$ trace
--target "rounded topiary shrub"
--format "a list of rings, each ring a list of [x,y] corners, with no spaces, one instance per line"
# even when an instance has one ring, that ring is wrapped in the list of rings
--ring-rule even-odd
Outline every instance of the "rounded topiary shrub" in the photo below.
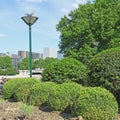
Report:
[[[29,97],[28,97],[30,94],[30,86],[26,84],[27,85],[19,86],[15,91],[13,97],[14,97],[16,101],[20,101],[26,103],[28,102]]]
[[[31,89],[30,88],[30,93],[28,101],[28,104],[32,105],[36,105],[41,106],[39,105],[45,104],[43,105],[47,104],[48,98],[50,93],[54,90],[56,90],[57,86],[58,85],[52,82],[40,82],[40,84],[37,84],[33,85]]]
[[[65,58],[61,60],[60,60],[48,65],[44,70],[42,74],[42,81],[50,81],[58,83],[62,83],[68,81],[68,80],[72,81],[85,85],[86,83],[87,76],[88,74],[88,70],[86,66],[82,63],[81,62],[76,60],[77,59],[69,58]]]
[[[90,76],[90,80],[88,81],[90,86],[100,86],[104,87],[109,90],[115,95],[119,102],[120,96],[119,98],[120,86],[120,47],[118,48],[114,48],[103,51],[95,56],[90,62],[89,65],[90,71],[91,69],[89,76]]]
[[[78,84],[73,82],[68,82],[70,83],[64,83],[59,85],[58,83],[57,88],[50,92],[50,95],[48,101],[49,104],[48,104],[51,109],[54,110],[60,111],[63,112],[71,112],[70,108],[72,104],[72,101],[76,99],[77,96],[78,98],[79,94],[77,94],[81,92],[80,91],[83,87]]]
[[[73,102],[71,109],[73,115],[76,116],[82,116],[84,120],[115,120],[117,116],[118,108],[117,102],[116,101],[113,95],[108,91],[106,89],[94,87],[95,88],[89,87],[91,88],[87,87],[89,88],[85,88],[80,91],[80,96],[74,101]]]
[[[35,84],[39,84],[40,82],[40,81],[34,78],[13,78],[15,79],[11,79],[4,84],[3,87],[3,97],[6,99],[8,99],[12,97],[15,97],[14,94],[15,96],[15,91],[16,93],[17,89],[21,90],[19,89],[21,85],[22,86],[23,86],[24,89],[24,86],[27,86],[28,89]]]

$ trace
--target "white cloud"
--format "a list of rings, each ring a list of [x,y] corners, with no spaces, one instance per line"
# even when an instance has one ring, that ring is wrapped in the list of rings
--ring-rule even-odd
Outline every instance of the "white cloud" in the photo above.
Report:
[[[87,3],[88,0],[77,0],[75,1],[79,4],[83,4]]]
[[[25,2],[35,2],[36,3],[41,2],[39,3],[43,2],[47,2],[47,0],[25,0]]]
[[[0,33],[0,37],[6,37],[8,35]]]
[[[64,13],[69,13],[69,9],[65,8],[62,8],[60,11]]]
[[[72,3],[73,8],[75,8],[75,9],[79,7],[79,4],[78,3],[74,3],[73,5]]]

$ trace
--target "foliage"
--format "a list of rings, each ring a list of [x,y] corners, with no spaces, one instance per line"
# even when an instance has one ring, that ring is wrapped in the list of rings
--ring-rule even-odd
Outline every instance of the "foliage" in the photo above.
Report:
[[[8,56],[4,57],[0,57],[0,69],[7,69],[11,67],[12,67],[12,61],[10,57]]]
[[[44,68],[44,65],[45,63],[43,59],[37,59],[39,60],[35,60],[33,63],[33,69],[38,68]]]
[[[100,53],[93,58],[90,62],[89,67],[91,71],[90,70],[90,74],[89,77],[90,75],[89,85],[94,86],[100,86],[104,87],[109,90],[114,94],[118,100],[119,102],[120,97],[118,98],[117,98],[119,95],[118,96],[120,89],[120,47],[116,48],[114,48],[106,50]]]
[[[44,68],[49,64],[53,62],[59,60],[55,58],[45,58],[45,60],[41,59],[39,59],[31,62],[33,63],[32,67],[33,69],[40,68]],[[18,64],[20,70],[28,70],[29,68],[29,58],[24,58],[21,63]]]
[[[25,58],[22,60],[23,61],[19,63],[18,66],[20,70],[28,70],[29,68],[29,58]]]
[[[114,38],[116,39],[112,39],[109,43],[109,48],[111,48],[120,47],[120,38]]]
[[[4,75],[14,75],[18,74],[18,71],[14,68],[12,67],[4,71],[5,72]]]
[[[2,98],[0,98],[0,106],[6,101]]]
[[[45,57],[44,63],[45,61],[44,68],[48,65],[54,62],[58,61],[58,59],[54,58],[47,57],[46,59]]]
[[[72,114],[76,116],[80,116],[80,115],[84,118],[82,119],[89,120],[115,120],[117,116],[118,108],[117,102],[116,101],[113,95],[108,91],[102,88],[97,87],[91,88],[93,87],[88,88],[90,87],[82,89],[81,89],[79,97],[74,100],[76,101],[73,101],[72,108],[71,107],[72,113]]]
[[[31,115],[33,113],[34,107],[29,105],[23,104],[22,104],[19,109],[20,114],[24,116]]]
[[[16,89],[13,96],[16,100],[16,101],[20,101],[24,103],[27,103],[29,98],[30,97],[28,97],[30,93],[30,89],[29,82],[27,86],[27,84],[23,85],[21,85],[17,88]]]
[[[57,29],[60,33],[60,40],[59,47],[61,52],[66,54],[68,50],[75,50],[80,51],[78,50],[86,44],[90,46],[88,47],[94,47],[93,44],[95,42],[99,42],[98,46],[98,51],[101,51],[111,47],[116,47],[117,44],[111,44],[116,42],[113,41],[116,40],[118,44],[120,36],[119,32],[120,30],[120,0],[93,0],[95,1],[91,3],[89,2],[86,4],[79,5],[78,9],[75,10],[70,12],[68,16],[65,16],[62,18],[61,19],[57,25]]]
[[[60,111],[63,112],[71,112],[70,108],[72,104],[72,101],[75,100],[78,94],[82,88],[83,87],[78,84],[73,82],[67,82],[69,83],[58,84],[57,88],[51,92],[50,91],[50,95],[48,101],[49,104],[48,104],[51,109],[54,110]]]
[[[85,64],[88,64],[89,60],[97,53],[95,53],[95,49],[86,44],[84,45],[82,46],[84,47],[82,47],[78,50],[73,49],[75,50],[68,50],[65,55],[65,56],[69,56],[70,58],[74,58],[80,61]]]
[[[14,79],[7,81],[3,87],[4,94],[4,98],[9,98],[12,96],[18,98],[18,100],[27,103],[23,104],[20,108],[20,113],[24,116],[25,116],[32,113],[34,107],[30,106],[26,105],[26,104],[36,105],[40,106],[42,104],[46,105],[46,102],[52,111],[53,110],[57,110],[63,112],[70,112],[75,116],[79,116],[79,115],[83,116],[84,119],[89,120],[100,120],[98,119],[107,120],[114,120],[116,117],[118,110],[118,106],[116,101],[113,95],[108,91],[102,88],[98,87],[93,87],[95,88],[89,87],[83,87],[80,85],[76,83],[72,82],[68,82],[68,81],[62,84],[57,84],[50,82],[39,82],[38,80],[28,78],[30,79]],[[10,91],[9,93],[7,92]]]
[[[14,75],[18,73],[14,67],[13,69],[12,60],[9,56],[5,56],[7,57],[0,57],[0,75]]]
[[[40,84],[34,84],[30,90],[30,92],[28,102],[30,105],[38,105],[39,106],[44,104],[45,105],[47,103],[49,95],[52,91],[52,90],[56,90],[57,85],[55,83],[49,82],[40,82]]]
[[[35,84],[39,84],[40,83],[39,80],[38,80],[34,78],[13,78],[15,79],[11,79],[8,81],[3,85],[3,97],[6,99],[10,99],[8,98],[14,97],[15,93],[17,90],[18,88],[19,90],[17,91],[19,91],[21,86],[27,86],[29,88]],[[22,88],[20,92],[23,92],[22,90]],[[22,96],[20,95],[21,93],[18,95]],[[22,93],[23,94],[25,93]]]
[[[80,62],[72,58],[64,58],[64,59],[54,62],[53,63],[48,65],[43,71],[42,76],[42,81],[50,81],[58,83],[62,83],[68,81],[68,80],[70,81],[74,81],[84,85],[86,84],[87,74],[88,74],[88,70],[86,66]]]

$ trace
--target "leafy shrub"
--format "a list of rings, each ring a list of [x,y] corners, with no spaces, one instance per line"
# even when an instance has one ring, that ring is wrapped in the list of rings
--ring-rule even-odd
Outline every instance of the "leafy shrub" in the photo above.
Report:
[[[34,107],[29,105],[23,104],[22,103],[19,109],[19,113],[23,116],[31,115],[33,113],[34,109]]]
[[[79,95],[76,93],[80,92],[80,91],[82,88],[83,87],[79,85],[79,84],[71,82],[72,83],[64,83],[57,86],[59,87],[55,88],[57,89],[51,92],[48,100],[49,105],[52,110],[55,110],[63,112],[70,112],[70,108],[73,100],[78,96],[75,95]]]
[[[19,86],[19,88],[16,88],[15,92],[14,93],[14,98],[18,101],[20,101],[26,103],[28,102],[29,97],[28,97],[30,93],[30,86],[28,85],[22,85],[24,86]]]
[[[64,58],[64,59],[57,61],[48,65],[44,70],[42,74],[42,81],[50,81],[58,83],[62,83],[67,81],[69,80],[75,82],[77,82],[84,85],[86,84],[87,74],[88,74],[88,70],[86,66],[80,62],[72,58]]]
[[[14,96],[12,95],[15,95],[15,90],[16,92],[18,88],[19,89],[20,86],[23,86],[23,89],[25,85],[28,85],[28,89],[36,83],[37,84],[38,83],[39,84],[40,83],[39,80],[38,80],[34,78],[13,78],[15,79],[11,79],[4,84],[3,87],[3,97],[6,99],[8,99]]]
[[[33,85],[33,86],[30,91],[31,91],[29,96],[28,103],[32,105],[39,105],[39,106],[43,104],[46,104],[48,100],[49,94],[53,91],[51,90],[56,90],[57,85],[55,83],[51,82],[40,82],[40,84],[37,84]]]
[[[18,71],[14,68],[12,67],[6,70],[4,75],[14,75],[18,74]]]
[[[90,62],[89,67],[91,71],[89,75],[90,76],[89,85],[92,86],[100,86],[104,87],[109,90],[115,95],[119,102],[120,97],[118,98],[117,98],[120,90],[120,47],[118,48],[114,48],[106,50],[96,55]]]
[[[92,87],[88,88],[85,88],[80,91],[80,93],[79,97],[74,100],[71,108],[72,113],[74,116],[78,116],[80,115],[84,118],[82,119],[89,120],[115,120],[117,115],[118,110],[118,106],[116,101],[113,95],[108,91],[102,88],[97,87],[91,88]]]

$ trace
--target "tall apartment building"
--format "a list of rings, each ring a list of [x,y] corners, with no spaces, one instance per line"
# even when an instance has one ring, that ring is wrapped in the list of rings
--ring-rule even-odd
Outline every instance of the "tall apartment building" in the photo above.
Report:
[[[22,58],[22,59],[26,58],[26,51],[18,51],[18,56]]]
[[[18,56],[22,58],[22,59],[27,58],[29,58],[29,51],[18,51]],[[40,58],[40,54],[35,52],[32,52],[32,59],[39,59]]]
[[[47,58],[45,57],[57,58],[57,50],[54,48],[43,48],[43,59]]]
[[[40,58],[40,53],[33,52],[32,55],[32,59],[34,59],[35,60]]]

